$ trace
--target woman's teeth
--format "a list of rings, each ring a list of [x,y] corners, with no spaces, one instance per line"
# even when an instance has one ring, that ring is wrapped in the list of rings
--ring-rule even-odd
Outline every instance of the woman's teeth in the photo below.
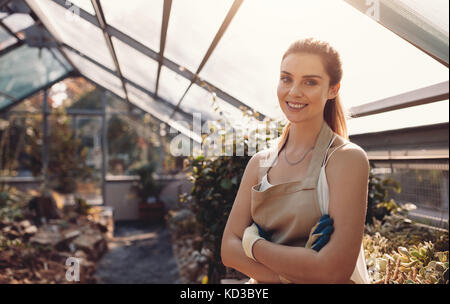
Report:
[[[299,109],[303,108],[307,106],[306,104],[296,104],[287,102],[290,107],[294,108]]]

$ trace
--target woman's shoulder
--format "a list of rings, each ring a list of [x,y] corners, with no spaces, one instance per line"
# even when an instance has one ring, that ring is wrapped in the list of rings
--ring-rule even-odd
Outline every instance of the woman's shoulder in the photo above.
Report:
[[[261,150],[257,152],[251,157],[250,161],[254,162],[258,162],[260,166],[269,166],[270,161],[274,159],[274,158],[277,154],[277,148],[278,147],[274,146],[273,147],[269,147]]]
[[[247,166],[251,174],[259,181],[268,169],[274,162],[277,155],[277,151],[276,147],[270,147],[259,151],[254,154],[250,159]]]
[[[338,135],[330,149],[333,154],[330,158],[328,162],[328,167],[339,167],[356,169],[357,168],[365,169],[369,166],[369,162],[367,154],[365,150],[357,144],[350,141]]]

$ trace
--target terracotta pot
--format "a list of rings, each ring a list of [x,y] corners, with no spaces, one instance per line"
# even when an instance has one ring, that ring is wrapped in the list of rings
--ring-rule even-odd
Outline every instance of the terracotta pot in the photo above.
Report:
[[[165,206],[163,201],[157,201],[153,203],[142,203],[144,202],[139,203],[139,218],[146,221],[153,222],[160,222],[164,221],[165,210]]]

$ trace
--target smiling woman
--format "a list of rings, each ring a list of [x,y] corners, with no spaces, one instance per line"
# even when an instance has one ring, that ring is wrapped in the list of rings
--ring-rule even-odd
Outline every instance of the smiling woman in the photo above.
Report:
[[[288,121],[275,148],[261,151],[251,158],[246,168],[223,235],[221,253],[223,263],[253,278],[248,282],[281,283],[369,283],[362,244],[367,200],[369,165],[366,152],[348,140],[345,116],[338,94],[342,75],[341,63],[337,52],[326,42],[309,38],[294,42],[283,55],[280,70],[280,79],[277,91],[279,105]],[[266,169],[263,164],[268,164],[267,159],[275,160]],[[284,157],[278,157],[284,148]]]

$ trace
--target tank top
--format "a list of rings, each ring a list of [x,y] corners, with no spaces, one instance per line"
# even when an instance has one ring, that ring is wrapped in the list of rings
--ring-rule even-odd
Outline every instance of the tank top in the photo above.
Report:
[[[328,161],[333,153],[350,142],[346,141],[333,150],[327,158],[327,153],[337,136],[324,121],[315,144],[305,179],[301,181],[297,181],[272,185],[268,182],[267,175],[269,170],[278,156],[276,149],[271,149],[268,154],[270,160],[265,163],[269,166],[262,178],[260,183],[252,187],[251,210],[252,217],[263,229],[273,232],[271,241],[283,245],[304,247],[309,237],[310,230],[317,222],[322,215],[328,213],[329,193],[325,170]],[[356,265],[350,280],[358,284],[371,284],[365,262],[364,250],[362,242]]]

